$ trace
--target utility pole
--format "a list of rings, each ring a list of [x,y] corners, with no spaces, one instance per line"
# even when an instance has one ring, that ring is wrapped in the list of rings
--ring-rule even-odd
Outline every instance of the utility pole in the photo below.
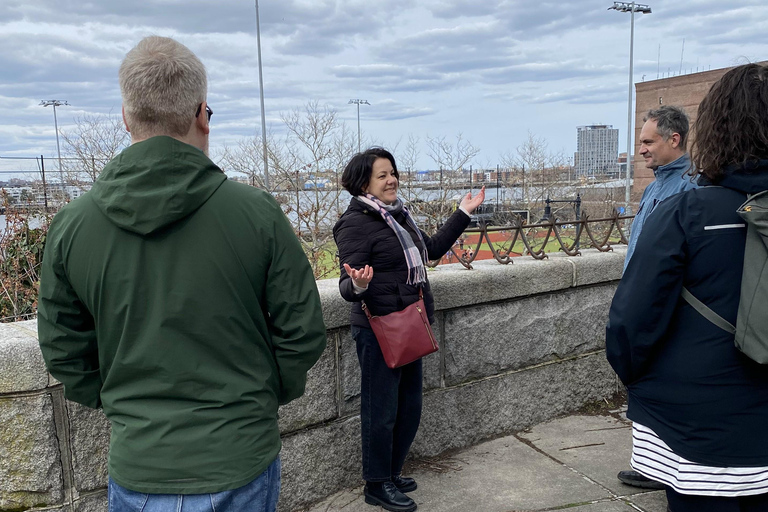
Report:
[[[69,106],[68,102],[64,100],[57,100],[41,100],[40,105],[45,107],[52,106],[53,108],[56,136],[58,158],[60,177],[61,186],[63,195],[66,196],[65,187],[65,182],[63,173],[62,162],[60,151],[59,135],[57,122],[56,107],[64,105]]]
[[[361,139],[360,118],[360,104],[371,105],[367,100],[359,99],[350,99],[348,104],[357,104],[357,115],[358,137],[358,152],[361,153]]]

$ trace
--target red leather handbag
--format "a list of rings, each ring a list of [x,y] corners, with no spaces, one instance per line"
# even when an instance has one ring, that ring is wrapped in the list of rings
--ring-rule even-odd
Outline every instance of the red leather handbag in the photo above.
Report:
[[[387,366],[392,369],[408,364],[420,358],[437,351],[439,348],[428,319],[421,289],[419,289],[419,300],[400,311],[381,316],[372,316],[364,301],[361,306],[368,319],[379,344]]]

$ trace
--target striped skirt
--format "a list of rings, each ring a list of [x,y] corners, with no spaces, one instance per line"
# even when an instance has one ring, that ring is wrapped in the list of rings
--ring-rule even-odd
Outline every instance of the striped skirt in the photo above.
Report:
[[[768,467],[749,467],[729,468],[705,466],[687,460],[677,455],[649,428],[633,422],[633,447],[631,466],[634,470],[651,479],[662,482],[681,494],[724,497],[734,497],[756,495],[768,493]]]

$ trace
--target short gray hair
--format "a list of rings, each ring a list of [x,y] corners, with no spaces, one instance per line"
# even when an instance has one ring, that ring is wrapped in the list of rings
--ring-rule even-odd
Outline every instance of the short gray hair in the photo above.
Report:
[[[155,36],[149,36],[140,41],[126,56],[119,69],[119,80],[127,122],[133,135],[142,139],[157,135],[182,136],[187,134],[198,107],[207,97],[207,77],[204,65],[186,46],[170,38]]]
[[[644,121],[652,120],[657,123],[657,131],[662,138],[666,141],[675,133],[680,134],[680,149],[685,150],[689,131],[689,118],[685,111],[681,107],[668,105],[664,105],[656,109],[650,110],[644,118]]]

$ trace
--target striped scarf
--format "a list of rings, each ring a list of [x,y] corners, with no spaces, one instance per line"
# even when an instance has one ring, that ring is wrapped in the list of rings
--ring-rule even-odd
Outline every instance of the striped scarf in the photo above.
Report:
[[[409,232],[396,221],[389,210],[394,211],[403,210],[408,224],[418,236],[422,246],[425,247],[421,232],[415,223],[412,217],[399,198],[393,205],[387,205],[371,194],[355,196],[360,201],[379,213],[396,235],[403,249],[408,269],[407,284],[418,285],[426,282],[426,271],[424,262],[427,258],[426,251],[420,252]]]

